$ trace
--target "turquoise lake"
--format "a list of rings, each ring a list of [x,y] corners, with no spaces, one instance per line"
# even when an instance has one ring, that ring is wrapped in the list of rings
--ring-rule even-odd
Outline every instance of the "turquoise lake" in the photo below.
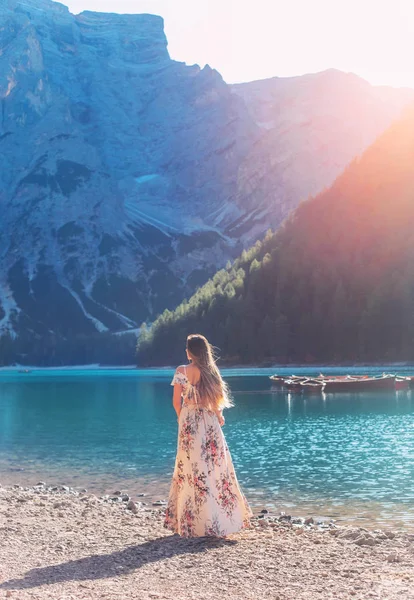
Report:
[[[223,370],[234,394],[235,407],[227,411],[224,430],[242,488],[255,510],[265,507],[301,516],[332,517],[344,522],[399,528],[414,529],[414,393],[410,391],[316,396],[304,396],[271,391],[268,376],[275,371],[267,369]],[[34,370],[26,374],[0,370],[0,484],[32,485],[41,480],[53,485],[65,484],[102,494],[121,489],[133,494],[146,493],[149,501],[166,498],[174,464],[177,436],[177,424],[171,402],[171,370]],[[281,373],[315,373],[313,369],[294,369],[277,369]],[[352,372],[356,369],[324,369],[325,373]]]

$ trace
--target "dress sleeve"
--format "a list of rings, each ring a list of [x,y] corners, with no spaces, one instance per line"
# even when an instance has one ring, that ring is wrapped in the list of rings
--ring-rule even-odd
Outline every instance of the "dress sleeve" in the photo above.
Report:
[[[177,369],[174,375],[173,379],[171,383],[172,386],[177,385],[177,384],[183,386],[187,381],[187,377],[181,372]]]

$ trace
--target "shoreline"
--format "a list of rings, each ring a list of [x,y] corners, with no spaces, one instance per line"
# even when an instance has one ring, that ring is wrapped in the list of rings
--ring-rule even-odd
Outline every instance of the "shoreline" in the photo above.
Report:
[[[157,598],[170,600],[211,599],[225,595],[228,600],[255,599],[304,600],[357,598],[414,599],[414,534],[336,525],[332,523],[320,524],[268,513],[253,516],[251,527],[224,540],[213,538],[180,538],[163,528],[163,506],[147,506],[122,497],[122,493],[106,498],[68,488],[42,485],[28,487],[0,487],[0,529],[2,536],[0,547],[0,598],[37,599],[131,600]]]
[[[266,490],[242,488],[255,516],[264,510],[273,515],[286,514],[298,519],[312,518],[317,522],[335,522],[338,526],[353,527],[362,527],[368,530],[386,529],[414,535],[414,511],[406,509],[405,505],[390,507],[370,501],[356,505],[351,501],[339,504],[328,499],[324,501],[301,500],[291,496],[272,498],[267,495]],[[101,499],[113,497],[116,491],[120,490],[134,501],[138,500],[149,506],[154,502],[166,503],[171,483],[171,476],[161,481],[157,478],[151,479],[147,477],[126,479],[108,475],[98,478],[86,475],[75,474],[58,477],[54,474],[39,470],[28,473],[20,469],[9,473],[0,470],[0,488],[14,489],[15,487],[27,490],[36,488],[36,484],[41,480],[48,489],[69,489],[78,494],[83,490]]]

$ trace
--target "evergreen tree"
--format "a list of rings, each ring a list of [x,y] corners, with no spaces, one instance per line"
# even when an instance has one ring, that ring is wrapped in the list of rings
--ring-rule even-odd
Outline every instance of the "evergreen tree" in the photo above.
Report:
[[[414,107],[358,159],[353,162],[328,190],[302,203],[275,234],[269,231],[263,239],[218,273],[189,300],[188,304],[158,318],[151,327],[150,341],[138,341],[138,364],[173,363],[177,339],[192,332],[204,333],[220,346],[223,358],[233,362],[288,361],[355,361],[412,360],[414,356],[414,234],[412,227],[414,213]]]

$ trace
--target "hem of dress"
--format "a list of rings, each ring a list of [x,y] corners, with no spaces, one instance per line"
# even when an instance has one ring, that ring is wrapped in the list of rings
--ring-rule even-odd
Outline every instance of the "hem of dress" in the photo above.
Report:
[[[184,538],[193,538],[206,537],[219,539],[223,539],[231,535],[238,533],[243,530],[251,528],[251,524],[250,519],[246,521],[248,522],[244,522],[240,528],[235,531],[230,532],[224,535],[217,535],[213,533],[212,534],[196,535],[187,535],[183,534],[178,531],[177,527],[170,525],[164,523],[163,527],[168,530]]]

